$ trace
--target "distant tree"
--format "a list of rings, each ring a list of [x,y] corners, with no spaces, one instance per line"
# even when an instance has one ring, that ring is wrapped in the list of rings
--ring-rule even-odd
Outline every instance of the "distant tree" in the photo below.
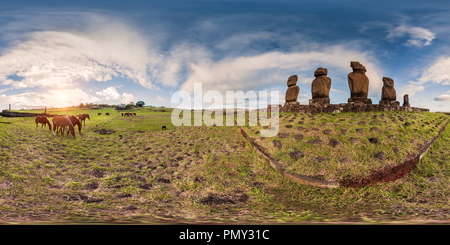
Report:
[[[143,107],[145,104],[146,103],[142,101],[138,101],[136,104],[137,107]]]
[[[127,104],[125,107],[125,109],[130,109],[134,106],[131,104]]]
[[[84,106],[84,104],[82,103],[80,103],[79,108],[83,108]]]

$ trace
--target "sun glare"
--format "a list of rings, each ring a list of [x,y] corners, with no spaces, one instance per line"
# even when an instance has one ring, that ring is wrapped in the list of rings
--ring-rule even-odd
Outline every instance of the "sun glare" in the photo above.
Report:
[[[63,95],[62,93],[59,97],[61,98],[59,99],[64,99],[65,97],[64,93]]]

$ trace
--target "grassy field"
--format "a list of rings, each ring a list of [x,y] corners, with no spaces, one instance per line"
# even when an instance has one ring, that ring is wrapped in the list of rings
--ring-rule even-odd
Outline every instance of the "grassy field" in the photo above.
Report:
[[[370,113],[350,113],[309,115],[289,113],[284,113],[280,118],[278,133],[277,137],[267,138],[260,137],[263,127],[256,127],[249,132],[270,156],[285,164],[286,171],[290,173],[322,178],[328,181],[340,181],[346,179],[355,179],[368,176],[373,171],[394,166],[414,157],[424,145],[437,135],[438,131],[448,119],[447,115],[427,112],[421,113],[395,112],[374,112]],[[279,143],[279,149],[274,143]],[[250,122],[255,118],[249,118]]]
[[[234,126],[212,127],[174,127],[171,123],[171,111],[158,112],[148,109],[132,109],[138,116],[124,117],[112,109],[82,110],[92,116],[80,133],[73,137],[54,136],[49,130],[36,129],[34,118],[0,118],[5,124],[0,123],[0,222],[33,222],[46,221],[59,222],[122,221],[150,223],[183,222],[272,223],[321,222],[450,222],[450,165],[450,131],[449,126],[413,171],[403,178],[396,181],[363,188],[345,188],[325,189],[304,185],[281,177],[267,162],[260,158],[240,134],[239,128]],[[424,116],[417,114],[415,120],[433,121],[443,115],[430,113]],[[291,120],[292,115],[286,113],[280,120],[280,129]],[[324,116],[326,123],[334,125],[338,117]],[[80,110],[61,112],[47,111],[58,114],[80,114]],[[349,120],[356,124],[362,118],[354,113]],[[310,122],[307,114],[297,116],[295,123],[305,116],[305,124]],[[260,126],[245,128],[253,132],[260,130]],[[432,136],[420,131],[424,141]],[[400,126],[387,120],[386,128],[390,123],[394,129]],[[285,161],[287,150],[284,154],[274,155]],[[351,134],[354,126],[347,126]],[[161,130],[161,126],[166,126],[168,130]],[[413,133],[406,130],[406,135]],[[105,116],[106,111],[112,115]],[[305,134],[304,139],[311,137]]]

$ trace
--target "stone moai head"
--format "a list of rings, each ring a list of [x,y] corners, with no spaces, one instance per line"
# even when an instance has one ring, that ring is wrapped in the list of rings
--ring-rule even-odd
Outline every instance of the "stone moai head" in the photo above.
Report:
[[[383,86],[392,87],[394,87],[394,83],[393,79],[392,79],[388,77],[383,77]]]
[[[296,85],[296,84],[298,80],[298,76],[297,75],[293,75],[289,77],[287,83],[288,87]]]
[[[409,98],[408,94],[405,94],[403,98],[404,99],[404,103],[409,103]]]
[[[327,75],[327,69],[325,68],[320,67],[314,72],[314,76],[316,77],[324,75]]]
[[[358,62],[354,61],[351,62],[351,66],[353,70],[353,71],[360,70],[364,71],[365,72],[366,72],[366,68]]]

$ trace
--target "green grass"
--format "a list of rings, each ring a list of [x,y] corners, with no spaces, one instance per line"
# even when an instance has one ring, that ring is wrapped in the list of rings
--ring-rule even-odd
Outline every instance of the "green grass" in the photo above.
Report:
[[[137,113],[137,117],[121,117],[113,109],[85,110],[91,117],[76,138],[55,136],[47,130],[35,130],[34,118],[0,118],[12,124],[0,124],[0,221],[5,222],[35,221],[74,222],[108,221],[171,222],[215,221],[232,222],[294,222],[317,221],[339,222],[346,221],[378,221],[447,220],[449,214],[449,189],[450,129],[446,129],[417,167],[405,177],[396,181],[368,187],[352,189],[348,188],[324,189],[300,184],[282,177],[265,161],[258,156],[240,134],[238,127],[228,126],[221,127],[191,126],[172,127],[170,117],[172,111],[158,112],[146,109],[131,111]],[[101,135],[95,132],[98,128],[117,131],[108,135]],[[295,146],[289,146],[277,156],[281,159]],[[305,144],[297,146],[303,151],[316,148]],[[97,116],[97,112],[109,112],[111,116]],[[260,126],[246,128],[252,132],[260,130]],[[326,117],[331,124],[338,118]],[[324,154],[329,154],[330,150],[323,148]],[[66,111],[77,115],[80,111]],[[169,130],[160,130],[164,124]],[[435,114],[430,113],[426,118],[432,118]],[[284,125],[283,118],[279,124]],[[354,118],[359,116],[348,114]]]
[[[433,137],[437,135],[438,129],[433,132],[425,133],[439,122],[444,123],[449,117],[443,114],[429,113],[415,113],[373,112],[371,113],[361,113],[357,115],[353,113],[327,114],[316,115],[311,117],[305,114],[300,114],[293,120],[294,114],[283,113],[280,121],[279,133],[290,134],[284,138],[279,136],[272,138],[260,139],[260,133],[254,132],[264,130],[261,126],[255,127],[250,131],[250,135],[256,138],[258,143],[272,156],[286,165],[286,172],[324,178],[330,181],[342,180],[352,178],[362,178],[377,170],[394,166],[410,159],[417,154],[420,148]],[[296,150],[301,151],[306,157],[299,159],[292,159],[288,154]],[[272,140],[279,140],[283,147],[279,150],[273,146]],[[319,138],[324,142],[319,145],[314,145],[308,141]],[[296,134],[302,134],[304,139],[297,141],[292,137]],[[385,159],[376,158],[375,154],[380,152],[384,153]],[[341,163],[340,160],[346,158],[352,159],[353,163]],[[358,138],[361,142],[357,144],[351,143],[350,138]],[[337,140],[339,145],[333,146],[328,144],[332,139]],[[370,143],[369,138],[377,138],[379,143]],[[426,122],[437,121],[423,126],[421,120]],[[331,130],[331,135],[323,134],[327,129]],[[296,130],[300,126],[304,126],[305,130]],[[341,129],[348,129],[347,133],[341,133]],[[411,126],[404,126],[405,122],[410,122]],[[378,131],[370,131],[374,127],[378,128]],[[399,120],[398,116],[404,118],[403,122]],[[326,159],[318,162],[317,158]],[[364,129],[358,133],[356,129]],[[319,131],[311,130],[318,127]],[[286,128],[288,124],[294,127]],[[305,124],[298,124],[301,120]],[[358,124],[363,120],[365,124]],[[391,134],[395,138],[388,138]],[[397,146],[397,152],[393,151]],[[392,127],[388,131],[387,127]],[[411,143],[412,139],[416,142]]]

